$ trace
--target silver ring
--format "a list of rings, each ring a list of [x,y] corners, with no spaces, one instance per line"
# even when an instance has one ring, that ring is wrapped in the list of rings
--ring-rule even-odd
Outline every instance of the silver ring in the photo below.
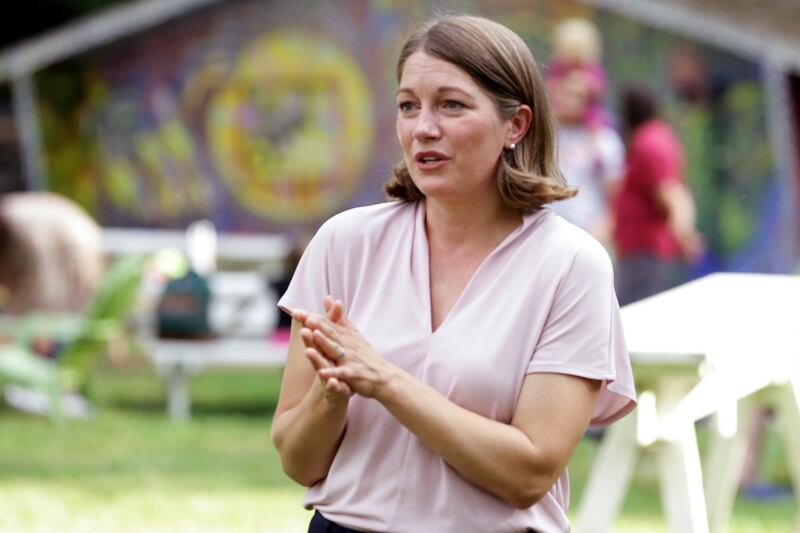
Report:
[[[346,356],[346,352],[345,349],[340,347],[340,349],[336,359],[338,361],[342,359]]]

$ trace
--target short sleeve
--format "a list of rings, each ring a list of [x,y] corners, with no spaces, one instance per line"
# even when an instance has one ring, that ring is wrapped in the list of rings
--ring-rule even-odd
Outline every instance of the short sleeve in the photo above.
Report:
[[[323,224],[305,249],[287,289],[276,305],[288,313],[297,308],[317,313],[325,313],[322,304],[324,296],[331,293],[331,283],[330,279],[331,265],[331,220]]]
[[[592,425],[606,425],[623,416],[635,406],[635,392],[629,356],[625,345],[619,308],[613,286],[613,273],[610,260],[606,252],[599,246],[581,249],[575,255],[571,266],[555,293],[545,325],[527,369],[528,373],[544,372],[568,374],[603,381],[602,387],[592,417]]]

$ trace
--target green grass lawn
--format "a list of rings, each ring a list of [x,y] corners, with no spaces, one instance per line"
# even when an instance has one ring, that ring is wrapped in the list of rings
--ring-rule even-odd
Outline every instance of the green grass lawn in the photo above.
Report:
[[[90,389],[98,408],[90,421],[73,421],[64,427],[55,427],[45,419],[23,414],[0,404],[0,532],[194,532],[199,531],[292,533],[305,531],[310,514],[301,507],[302,490],[282,473],[277,455],[269,440],[270,419],[277,397],[280,372],[218,372],[199,375],[192,383],[194,418],[185,424],[174,424],[165,416],[163,384],[146,369],[104,370],[93,379]],[[637,477],[617,524],[618,532],[665,532],[657,485],[651,474]],[[795,511],[792,500],[753,502],[738,499],[731,532],[791,532]],[[573,503],[577,502],[596,447],[592,441],[582,442],[570,467],[573,483]]]

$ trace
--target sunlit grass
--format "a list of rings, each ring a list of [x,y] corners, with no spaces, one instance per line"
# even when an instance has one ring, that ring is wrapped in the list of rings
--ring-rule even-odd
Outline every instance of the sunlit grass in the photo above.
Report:
[[[269,439],[270,416],[276,402],[280,372],[216,372],[199,375],[192,383],[194,415],[188,423],[175,424],[165,416],[163,383],[147,369],[135,369],[124,372],[106,370],[93,380],[90,389],[98,404],[96,416],[88,421],[73,421],[61,428],[53,426],[48,420],[16,412],[0,405],[0,532],[190,532],[203,531],[293,533],[305,531],[311,514],[301,507],[302,489],[284,475]],[[615,529],[622,532],[666,532],[656,480],[651,476],[639,476],[630,491]],[[735,533],[791,533],[795,509],[792,500],[755,502],[738,499],[731,531]],[[577,507],[596,444],[585,440],[579,447],[570,468],[573,481],[573,513]]]

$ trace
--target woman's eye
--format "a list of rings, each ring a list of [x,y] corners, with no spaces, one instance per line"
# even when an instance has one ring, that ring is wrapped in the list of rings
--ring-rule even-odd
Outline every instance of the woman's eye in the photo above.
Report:
[[[402,102],[398,104],[398,109],[403,112],[408,112],[413,111],[414,107],[414,104],[410,102]]]
[[[464,108],[465,106],[461,103],[457,101],[449,100],[445,102],[445,108],[449,110],[459,110]]]

